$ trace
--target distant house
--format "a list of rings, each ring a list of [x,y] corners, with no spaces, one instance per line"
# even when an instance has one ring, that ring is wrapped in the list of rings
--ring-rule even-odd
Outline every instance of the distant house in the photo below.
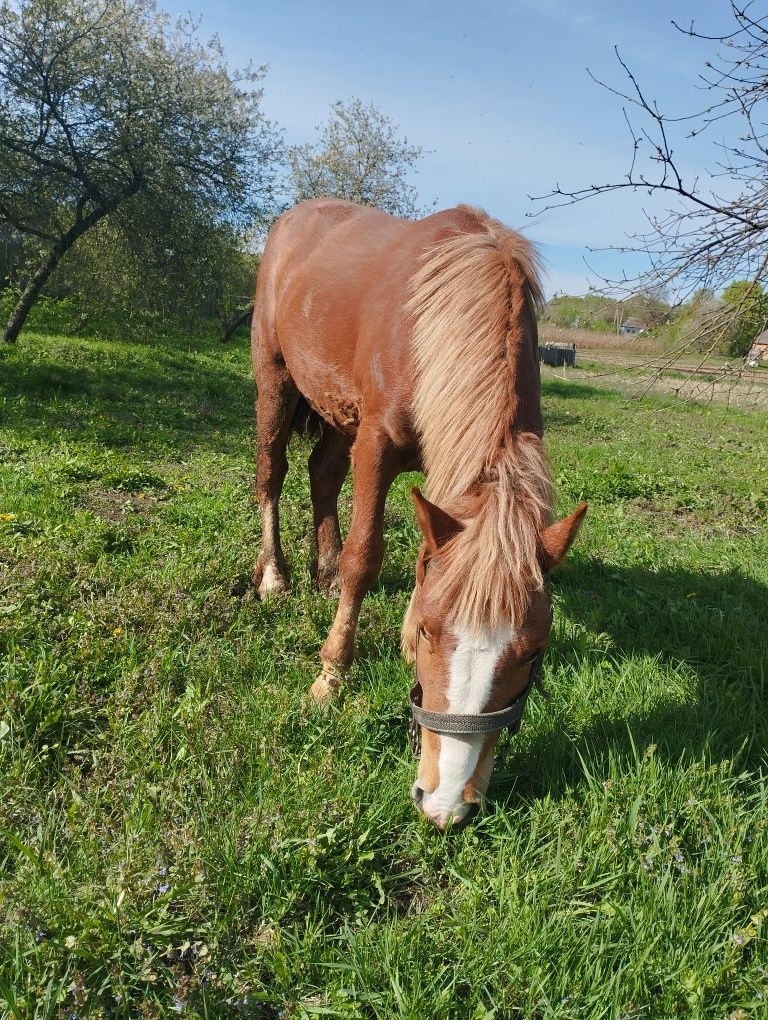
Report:
[[[619,331],[620,335],[637,335],[643,333],[646,328],[645,324],[640,320],[633,317],[629,317],[620,324]]]
[[[747,354],[745,359],[748,366],[753,367],[757,365],[762,361],[768,361],[768,330],[764,330],[753,342]]]

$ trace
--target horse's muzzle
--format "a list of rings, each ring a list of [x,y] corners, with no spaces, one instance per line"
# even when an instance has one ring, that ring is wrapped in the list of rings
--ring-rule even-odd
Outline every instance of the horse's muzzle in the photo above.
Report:
[[[411,797],[417,809],[442,832],[448,828],[455,831],[467,824],[479,810],[479,805],[475,803],[463,803],[459,809],[454,809],[449,816],[442,813],[432,814],[427,811],[424,805],[425,792],[416,781],[411,790]]]

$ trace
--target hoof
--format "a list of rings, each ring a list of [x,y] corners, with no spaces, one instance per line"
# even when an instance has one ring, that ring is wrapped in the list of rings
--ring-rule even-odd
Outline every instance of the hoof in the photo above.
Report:
[[[274,564],[269,563],[263,568],[259,565],[255,568],[252,581],[257,590],[260,597],[263,598],[273,594],[280,594],[288,591],[288,584],[286,578],[277,568]]]
[[[324,706],[329,704],[337,698],[342,686],[342,679],[339,673],[335,669],[325,664],[321,672],[312,685],[310,689],[310,695],[317,706]]]

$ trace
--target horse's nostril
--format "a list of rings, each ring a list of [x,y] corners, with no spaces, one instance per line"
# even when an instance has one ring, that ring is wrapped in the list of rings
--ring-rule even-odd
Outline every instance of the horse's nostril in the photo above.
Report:
[[[413,786],[411,792],[412,799],[416,805],[420,807],[424,797],[424,791],[417,782]]]

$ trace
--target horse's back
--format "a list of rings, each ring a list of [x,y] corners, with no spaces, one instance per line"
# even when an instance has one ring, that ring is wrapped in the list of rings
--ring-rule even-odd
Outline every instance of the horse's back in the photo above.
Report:
[[[424,221],[406,221],[377,210],[339,200],[321,199],[302,203],[284,214],[273,227],[260,266],[253,331],[255,368],[264,354],[282,358],[302,395],[326,421],[351,435],[356,432],[364,405],[368,419],[385,412],[396,443],[410,444],[407,423],[413,374],[405,309],[409,282],[421,253],[434,232],[423,228]]]
[[[464,207],[441,211],[418,221],[405,220],[376,209],[337,199],[314,199],[299,204],[281,216],[272,228],[260,266],[257,295],[263,308],[281,319],[291,319],[292,303],[305,298],[306,310],[319,298],[346,305],[347,310],[386,294],[402,305],[402,295],[398,289],[407,286],[420,258],[427,249],[452,233],[483,231],[482,223],[475,212]],[[347,293],[353,300],[344,301]]]
[[[378,210],[335,199],[318,199],[299,204],[280,217],[270,234],[259,269],[253,332],[255,368],[261,358],[273,356],[284,361],[301,394],[326,421],[353,436],[364,412],[367,420],[379,419],[398,446],[413,446],[414,439],[411,419],[414,369],[407,305],[412,281],[426,253],[448,237],[464,233],[484,233],[483,214],[464,206],[438,212],[418,221],[400,219]]]

